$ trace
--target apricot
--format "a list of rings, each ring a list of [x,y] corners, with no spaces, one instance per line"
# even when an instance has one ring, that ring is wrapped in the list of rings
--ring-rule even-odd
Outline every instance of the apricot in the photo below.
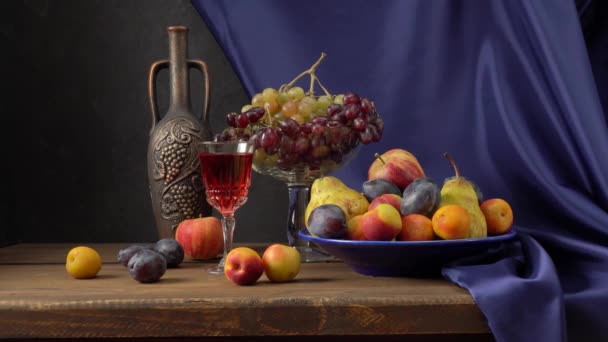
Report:
[[[480,208],[486,220],[487,226],[487,231],[488,235],[500,235],[509,231],[513,223],[513,213],[509,204],[505,200],[498,198],[494,198],[483,201]]]
[[[431,219],[423,215],[417,214],[412,214],[402,217],[402,229],[398,236],[397,235],[397,240],[406,241],[418,241],[433,240],[434,237],[432,224]]]
[[[77,279],[81,279],[94,278],[100,270],[102,266],[102,260],[97,251],[89,247],[83,246],[79,246],[71,249],[68,253],[66,259],[66,271],[72,276]]]
[[[460,239],[467,238],[470,234],[470,229],[471,219],[466,209],[458,205],[453,204],[441,207],[435,212],[431,220],[434,233],[442,239]]]

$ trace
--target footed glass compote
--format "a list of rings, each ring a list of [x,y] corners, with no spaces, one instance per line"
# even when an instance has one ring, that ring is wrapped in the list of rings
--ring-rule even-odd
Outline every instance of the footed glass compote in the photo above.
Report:
[[[316,69],[326,55],[322,53],[320,58],[307,70],[298,75],[290,82],[277,89],[267,88],[253,97],[250,105],[243,106],[240,113],[233,112],[227,114],[226,118],[229,128],[214,137],[216,141],[249,141],[254,145],[253,168],[256,172],[271,176],[286,183],[290,198],[287,225],[288,243],[299,251],[304,262],[322,261],[333,259],[329,254],[325,253],[316,246],[300,238],[299,231],[306,227],[305,220],[306,209],[309,203],[311,186],[316,179],[330,174],[346,164],[357,152],[361,144],[368,144],[379,141],[382,135],[384,124],[371,100],[353,93],[333,95],[322,85],[315,73]],[[308,91],[294,84],[304,76],[310,76],[310,86]],[[324,95],[319,96],[315,95],[315,84],[322,89]]]
[[[333,260],[335,258],[324,251],[314,244],[300,237],[298,233],[301,229],[306,228],[305,221],[305,213],[310,197],[310,189],[314,180],[331,173],[343,166],[355,155],[359,149],[359,145],[357,143],[344,155],[339,156],[335,155],[333,160],[329,157],[321,162],[307,162],[303,160],[295,161],[290,165],[279,165],[276,160],[267,156],[263,158],[259,156],[264,153],[262,149],[254,155],[253,169],[259,173],[271,176],[286,183],[289,196],[289,206],[287,216],[287,236],[289,245],[297,249],[300,253],[303,262],[313,262]]]

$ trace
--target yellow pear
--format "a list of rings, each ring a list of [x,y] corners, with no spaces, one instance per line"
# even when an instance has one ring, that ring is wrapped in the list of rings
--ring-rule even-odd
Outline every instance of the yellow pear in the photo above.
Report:
[[[474,238],[487,237],[487,226],[485,218],[480,208],[476,191],[474,185],[469,181],[460,175],[459,169],[451,156],[447,153],[443,154],[450,162],[455,172],[455,177],[446,179],[441,190],[441,200],[440,207],[447,205],[454,204],[459,205],[466,209],[470,217],[470,233],[469,237]]]
[[[311,212],[317,207],[324,204],[333,204],[339,206],[344,212],[348,220],[355,216],[364,214],[367,211],[369,204],[368,200],[359,192],[346,186],[340,179],[330,176],[325,176],[314,181],[311,188],[310,200],[305,212],[305,223],[308,228],[308,219]]]
[[[336,191],[340,189],[348,189],[346,185],[338,178],[329,176],[325,176],[317,179],[313,182],[311,189],[311,197],[327,191],[332,190]]]

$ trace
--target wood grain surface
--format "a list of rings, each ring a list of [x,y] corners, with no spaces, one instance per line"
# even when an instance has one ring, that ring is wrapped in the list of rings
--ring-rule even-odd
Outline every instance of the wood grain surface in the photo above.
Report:
[[[124,244],[91,244],[102,256],[104,264],[97,278],[86,280],[72,279],[65,270],[64,257],[75,244],[19,245],[0,249],[0,338],[100,338],[104,337],[121,338],[220,336],[309,336],[437,334],[489,334],[484,318],[468,292],[442,279],[380,278],[358,275],[341,262],[303,264],[296,281],[281,284],[271,283],[263,276],[255,286],[235,286],[223,276],[208,275],[206,270],[212,263],[188,262],[175,269],[169,269],[158,284],[141,284],[132,279],[125,268],[115,262],[116,253]]]

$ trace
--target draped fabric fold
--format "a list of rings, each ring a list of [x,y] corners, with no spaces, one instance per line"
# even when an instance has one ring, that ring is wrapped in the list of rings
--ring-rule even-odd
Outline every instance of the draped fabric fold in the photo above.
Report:
[[[456,0],[365,1],[357,0],[311,1],[296,3],[277,0],[238,1],[192,0],[195,7],[210,28],[251,96],[267,87],[279,87],[310,66],[323,50],[328,56],[316,73],[332,93],[352,91],[373,99],[386,123],[381,142],[363,147],[355,159],[335,173],[349,186],[359,189],[375,152],[402,147],[416,155],[428,175],[440,182],[452,172],[442,153],[448,151],[454,156],[465,176],[479,185],[486,198],[502,197],[513,206],[520,241],[479,257],[458,261],[442,270],[445,278],[471,291],[498,341],[581,341],[608,341],[608,328],[603,326],[608,300],[608,128],[596,80],[606,79],[596,73],[607,69],[590,65],[590,61],[603,61],[601,54],[588,54],[575,4],[587,14],[593,1],[553,0],[472,1]],[[236,111],[244,104],[235,104]]]
[[[443,275],[453,282],[468,289],[488,319],[488,323],[498,340],[513,341],[528,341],[534,339],[545,341],[563,341],[565,336],[565,313],[562,292],[553,262],[549,256],[535,240],[528,235],[520,234],[521,243],[515,243],[488,255],[455,262],[443,269]]]

